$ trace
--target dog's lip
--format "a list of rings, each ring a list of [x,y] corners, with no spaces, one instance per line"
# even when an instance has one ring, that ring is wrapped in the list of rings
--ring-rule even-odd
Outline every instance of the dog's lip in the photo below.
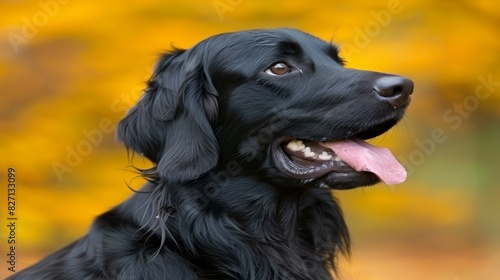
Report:
[[[350,133],[343,138],[337,139],[331,139],[327,137],[322,137],[311,139],[296,137],[281,137],[275,140],[272,147],[272,155],[275,166],[283,173],[291,178],[300,179],[304,182],[323,181],[333,182],[332,178],[353,178],[354,182],[359,177],[376,177],[371,171],[358,167],[357,170],[341,160],[329,146],[335,142],[359,142],[376,137],[384,133],[397,123],[401,117],[400,115],[392,118],[390,117],[384,121],[374,125],[370,129],[354,133]],[[312,158],[301,149],[301,154],[290,150],[290,147],[285,147],[291,142],[299,140],[306,144],[315,154]],[[402,174],[394,181],[385,182],[392,184],[402,182],[407,177],[403,167],[399,165],[399,171],[396,166],[396,171]],[[318,160],[318,152],[326,151],[332,158],[331,160]],[[378,182],[382,178],[392,180],[395,178],[384,176],[374,180],[370,184]],[[375,153],[379,153],[376,147],[373,147]],[[378,148],[379,151],[385,149]],[[396,165],[397,161],[393,158]],[[334,185],[330,187],[337,188]],[[389,157],[392,156],[389,152]],[[313,150],[318,148],[320,150]]]
[[[333,151],[325,148],[321,149],[322,153],[325,150],[332,160],[322,160],[318,159],[319,155],[318,150],[320,146],[319,142],[307,140],[300,140],[295,138],[287,137],[276,141],[273,155],[275,163],[279,169],[289,177],[303,180],[306,179],[317,179],[333,172],[338,173],[355,173],[356,171],[337,157]],[[316,154],[314,157],[309,157],[302,155],[305,151],[294,151],[284,145],[291,143],[291,141],[306,143],[308,147],[305,149],[311,148],[311,152]]]
[[[289,137],[284,137],[276,140],[272,147],[272,158],[276,167],[286,176],[300,180],[300,184],[310,186],[326,189],[333,189],[344,190],[356,188],[360,186],[366,186],[378,183],[380,180],[374,173],[363,171],[357,171],[352,168],[343,162],[328,162],[314,168],[309,168],[299,165],[291,158],[285,152],[283,144],[295,138]],[[335,154],[332,150],[330,153]]]

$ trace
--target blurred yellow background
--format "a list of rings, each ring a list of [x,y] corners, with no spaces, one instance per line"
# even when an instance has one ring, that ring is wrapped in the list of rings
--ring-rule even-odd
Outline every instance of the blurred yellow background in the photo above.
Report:
[[[9,275],[7,268],[7,168],[16,168],[17,269],[25,267],[47,254],[84,234],[95,216],[119,203],[131,194],[126,183],[137,189],[143,182],[126,169],[129,163],[124,147],[115,141],[114,128],[127,109],[135,103],[159,53],[175,47],[186,48],[207,37],[222,32],[259,28],[286,27],[298,28],[339,44],[349,67],[399,74],[412,78],[416,84],[412,104],[403,122],[387,134],[374,140],[375,144],[389,147],[411,173],[406,183],[390,188],[384,185],[337,193],[353,236],[353,254],[351,260],[342,263],[341,279],[434,279],[439,280],[498,279],[500,259],[500,100],[500,2],[491,0],[449,1],[384,0],[368,1],[254,1],[244,0],[184,1],[91,1],[47,0],[33,1],[12,0],[0,2],[0,177],[1,237],[0,278]],[[136,158],[133,165],[147,166],[149,162]]]

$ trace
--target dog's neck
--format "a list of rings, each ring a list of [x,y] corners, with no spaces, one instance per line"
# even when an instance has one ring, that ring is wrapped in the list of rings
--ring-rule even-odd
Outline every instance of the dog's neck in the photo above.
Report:
[[[191,252],[192,257],[189,261],[200,268],[200,273],[210,273],[216,271],[226,271],[227,275],[207,279],[223,279],[229,275],[238,275],[237,279],[272,279],[279,276],[288,279],[307,279],[310,271],[324,270],[326,280],[330,270],[335,270],[335,257],[340,253],[349,253],[349,235],[340,210],[328,190],[291,187],[287,189],[279,188],[244,177],[230,177],[231,188],[227,188],[222,178],[207,175],[186,186],[170,186],[158,184],[148,184],[144,189],[145,194],[138,194],[132,200],[138,199],[137,203],[152,202],[153,207],[134,213],[143,229],[149,228],[148,234],[154,235],[165,244],[171,244],[174,250],[180,246]],[[247,273],[255,273],[263,277],[251,278]],[[276,275],[278,271],[284,272],[284,267],[289,275]],[[257,259],[266,259],[265,263],[252,263]],[[190,232],[190,235],[179,235],[178,232]],[[244,257],[246,262],[237,261]],[[216,252],[226,252],[225,256]],[[259,254],[260,258],[252,257]]]

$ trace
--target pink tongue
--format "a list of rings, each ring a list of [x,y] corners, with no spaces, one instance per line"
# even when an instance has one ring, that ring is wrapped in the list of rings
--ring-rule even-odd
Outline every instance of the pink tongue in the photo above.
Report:
[[[397,161],[389,150],[385,148],[380,148],[369,144],[360,139],[346,139],[348,140],[329,142],[323,142],[322,145],[329,148],[343,161],[357,171],[367,171],[376,174],[386,185],[396,184],[404,182],[407,176],[406,169]]]

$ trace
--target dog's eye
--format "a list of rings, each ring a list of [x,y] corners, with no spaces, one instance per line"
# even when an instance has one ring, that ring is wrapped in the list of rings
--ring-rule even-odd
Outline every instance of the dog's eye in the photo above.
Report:
[[[291,68],[288,64],[281,62],[277,62],[279,63],[276,63],[264,71],[268,74],[273,75],[283,75],[288,73],[291,72]]]

